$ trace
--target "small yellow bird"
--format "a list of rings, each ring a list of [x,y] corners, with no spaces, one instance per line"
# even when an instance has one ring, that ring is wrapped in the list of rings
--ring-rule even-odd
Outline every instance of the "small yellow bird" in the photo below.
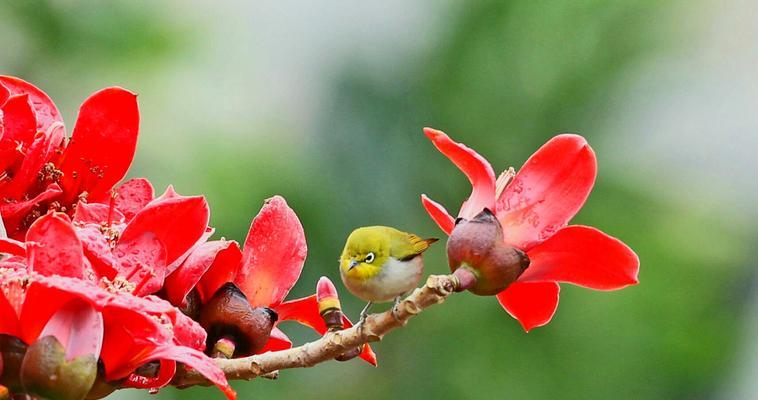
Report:
[[[423,275],[423,265],[422,254],[437,238],[422,239],[416,235],[385,226],[371,226],[356,229],[349,235],[340,259],[340,274],[345,285],[351,293],[368,303],[361,313],[361,320],[364,320],[371,305],[375,302],[387,302],[394,299],[396,307],[403,295],[416,288]]]

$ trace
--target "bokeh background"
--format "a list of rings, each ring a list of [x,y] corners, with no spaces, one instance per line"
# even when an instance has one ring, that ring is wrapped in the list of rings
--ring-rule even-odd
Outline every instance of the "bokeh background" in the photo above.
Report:
[[[92,92],[112,84],[138,92],[142,116],[139,149],[130,176],[148,176],[160,191],[172,182],[182,194],[206,194],[218,235],[243,241],[248,225],[266,197],[282,193],[300,216],[308,236],[309,260],[290,298],[313,294],[316,279],[324,274],[339,282],[336,260],[347,233],[361,225],[388,224],[425,235],[442,235],[421,208],[418,197],[423,191],[454,210],[470,188],[465,178],[424,139],[421,127],[437,127],[479,150],[499,169],[519,165],[547,139],[560,132],[577,132],[587,137],[599,156],[600,169],[596,189],[574,222],[596,226],[630,244],[642,258],[641,285],[616,292],[595,292],[564,285],[559,309],[551,324],[527,334],[490,298],[459,295],[376,344],[380,366],[377,370],[357,360],[283,372],[279,381],[236,382],[241,398],[315,398],[346,399],[424,398],[599,399],[758,399],[758,286],[755,263],[758,222],[755,151],[758,147],[758,45],[758,4],[747,1],[598,1],[388,1],[378,2],[326,1],[112,1],[0,1],[0,72],[31,80],[52,95],[72,128],[78,105]],[[213,388],[163,389],[157,398],[196,399],[220,397]],[[445,272],[443,245],[431,250],[426,263],[429,274]],[[314,338],[313,334],[292,324],[282,326],[299,343]],[[363,305],[343,292],[345,308],[355,316]],[[123,391],[115,399],[149,399],[147,392]]]

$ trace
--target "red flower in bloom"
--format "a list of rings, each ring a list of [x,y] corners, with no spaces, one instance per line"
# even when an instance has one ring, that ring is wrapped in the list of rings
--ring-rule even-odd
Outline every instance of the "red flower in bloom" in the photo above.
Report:
[[[279,314],[277,323],[286,320],[294,320],[311,327],[323,334],[326,330],[323,322],[310,322],[320,320],[315,296],[287,302],[283,301],[300,276],[307,253],[306,241],[302,226],[297,216],[282,197],[276,196],[267,200],[259,213],[252,222],[242,251],[237,242],[224,240],[207,242],[195,248],[183,264],[166,279],[165,288],[168,301],[181,307],[192,289],[196,289],[202,303],[206,303],[225,282],[233,282],[244,293],[252,307],[269,307]],[[288,349],[293,344],[282,331],[275,327],[269,341],[261,352]],[[375,363],[372,355],[366,353],[366,359]]]
[[[113,280],[118,278],[131,283],[132,293],[139,296],[154,293],[162,288],[166,277],[181,264],[195,246],[206,241],[213,231],[207,227],[209,216],[208,204],[202,196],[180,196],[170,187],[158,198],[152,199],[153,188],[146,179],[132,179],[115,190],[115,196],[108,196],[109,204],[93,203],[79,203],[73,219],[77,234],[83,245],[86,257],[90,261],[97,276]]]
[[[97,198],[106,195],[125,174],[133,158],[138,134],[139,114],[135,94],[117,87],[107,88],[95,93],[82,104],[70,141],[65,145],[65,130],[58,110],[46,94],[27,82],[13,77],[0,76],[0,210],[8,235],[14,238],[22,238],[29,225],[49,209],[71,213],[78,199]]]
[[[427,128],[424,132],[442,154],[446,156],[467,176],[473,187],[472,195],[462,204],[458,216],[469,220],[486,208],[494,212],[503,229],[505,242],[527,253],[531,263],[516,282],[497,295],[500,304],[528,330],[547,324],[551,319],[558,305],[560,281],[596,290],[614,290],[638,283],[639,260],[635,253],[621,241],[591,227],[567,224],[585,202],[595,182],[597,166],[594,152],[582,136],[567,134],[554,137],[533,154],[514,176],[513,169],[505,171],[496,181],[492,167],[482,156],[464,145],[453,141],[443,132]],[[422,203],[433,220],[449,235],[456,222],[441,205],[422,195]]]
[[[15,336],[31,346],[43,333],[54,334],[65,347],[68,355],[94,354],[104,363],[106,382],[127,378],[126,385],[134,387],[160,387],[169,383],[179,362],[195,369],[220,387],[232,399],[234,395],[223,374],[213,362],[201,352],[205,343],[206,333],[199,325],[182,314],[167,302],[154,296],[137,297],[129,293],[128,282],[99,279],[84,254],[84,250],[73,226],[65,215],[52,213],[37,219],[28,231],[23,255],[13,241],[3,240],[10,244],[4,248],[12,251],[11,257],[0,262],[0,313],[0,333]],[[134,375],[135,369],[151,361],[160,361],[159,376],[147,378]],[[61,311],[74,316],[63,320],[103,320],[98,324],[50,324]]]

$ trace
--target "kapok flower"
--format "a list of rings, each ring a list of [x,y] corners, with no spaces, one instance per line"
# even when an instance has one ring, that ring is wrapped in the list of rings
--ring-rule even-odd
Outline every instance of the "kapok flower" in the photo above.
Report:
[[[188,294],[194,289],[204,305],[226,282],[232,282],[241,290],[252,308],[266,307],[275,311],[278,315],[277,324],[286,320],[293,320],[314,327],[306,321],[319,317],[315,296],[286,302],[285,298],[300,276],[307,253],[307,247],[303,228],[297,216],[282,197],[276,196],[267,200],[257,216],[253,219],[242,250],[237,242],[228,240],[210,241],[196,247],[183,264],[167,278],[165,284],[166,297],[173,305],[182,306],[186,304]],[[268,342],[260,352],[288,349],[293,345],[286,335],[275,326]],[[323,334],[327,329],[315,329]]]
[[[119,278],[133,285],[132,293],[139,296],[157,292],[163,287],[164,279],[184,261],[193,248],[205,242],[213,232],[208,226],[210,211],[205,198],[201,196],[180,196],[170,186],[162,196],[152,199],[152,186],[145,179],[133,179],[116,189],[114,198],[108,195],[109,203],[80,203],[72,219],[87,258],[91,263],[98,278],[106,278],[112,281]]]
[[[76,355],[91,354],[102,360],[104,367],[104,381],[111,382],[124,379],[127,387],[156,388],[168,384],[176,371],[176,363],[180,362],[197,370],[222,389],[231,398],[235,397],[221,370],[201,352],[205,344],[206,333],[199,325],[182,314],[167,302],[154,296],[137,297],[128,292],[122,282],[99,279],[85,257],[81,242],[66,215],[52,213],[39,218],[29,229],[24,247],[26,255],[21,254],[18,247],[5,246],[13,252],[10,257],[0,262],[0,333],[15,336],[31,347],[47,329],[58,338],[68,354]],[[49,321],[62,310],[74,315],[91,316],[93,311],[103,318],[103,334],[96,332],[87,324],[82,331],[73,331],[71,327],[52,332],[48,329]],[[137,368],[151,361],[160,361],[159,375],[153,377],[143,377],[134,373]],[[100,347],[92,347],[91,339],[102,336]],[[78,350],[83,347],[88,350],[84,353]],[[73,301],[77,309],[70,309]]]
[[[63,121],[55,105],[45,93],[27,82],[14,77],[0,76],[0,212],[9,237],[21,239],[31,223],[50,209],[72,214],[76,204],[80,199],[99,198],[107,194],[117,182],[123,178],[134,156],[139,126],[139,113],[135,94],[118,87],[107,88],[93,94],[82,105],[70,139],[66,144]]]
[[[434,145],[466,175],[473,187],[472,193],[461,207],[457,217],[470,220],[486,209],[493,212],[502,227],[504,242],[526,253],[530,262],[528,267],[515,282],[497,295],[498,300],[508,313],[518,320],[526,331],[547,324],[555,313],[559,298],[560,282],[570,283],[595,290],[614,290],[638,283],[639,260],[636,254],[621,241],[592,227],[578,225],[566,226],[584,204],[594,184],[597,171],[595,154],[583,137],[571,134],[558,135],[549,141],[530,157],[517,173],[509,168],[496,179],[491,165],[479,154],[462,144],[453,141],[443,132],[427,128],[423,131]],[[430,217],[449,235],[457,223],[443,206],[422,195],[421,200]]]

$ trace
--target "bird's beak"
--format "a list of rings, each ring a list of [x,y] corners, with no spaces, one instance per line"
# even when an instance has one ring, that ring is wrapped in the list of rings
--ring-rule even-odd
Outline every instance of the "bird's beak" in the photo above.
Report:
[[[348,266],[349,267],[348,270],[351,270],[359,264],[358,261],[354,260],[351,260]]]

